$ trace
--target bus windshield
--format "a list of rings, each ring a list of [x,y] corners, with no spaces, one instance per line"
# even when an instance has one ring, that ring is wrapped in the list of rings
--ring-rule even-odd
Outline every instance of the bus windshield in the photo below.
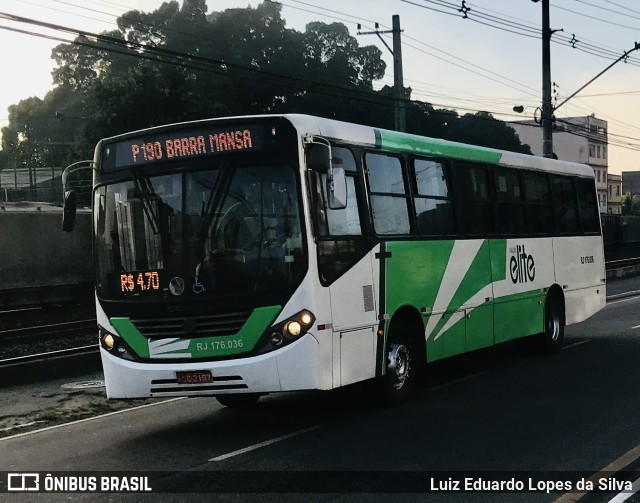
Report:
[[[96,289],[102,299],[175,300],[268,291],[296,286],[306,271],[307,262],[303,244],[298,182],[293,168],[281,166],[250,166],[234,167],[222,165],[213,168],[145,177],[137,172],[133,179],[97,187],[95,194],[95,222]]]

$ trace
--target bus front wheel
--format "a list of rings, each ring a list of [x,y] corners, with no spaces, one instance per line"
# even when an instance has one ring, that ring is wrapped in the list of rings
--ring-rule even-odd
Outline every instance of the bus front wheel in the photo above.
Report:
[[[416,372],[415,373],[416,363],[414,359],[416,356],[412,346],[407,338],[401,336],[392,338],[387,345],[386,364],[386,373],[381,379],[380,384],[382,388],[382,397],[383,405],[388,406],[396,406],[408,400],[412,394],[415,386]]]

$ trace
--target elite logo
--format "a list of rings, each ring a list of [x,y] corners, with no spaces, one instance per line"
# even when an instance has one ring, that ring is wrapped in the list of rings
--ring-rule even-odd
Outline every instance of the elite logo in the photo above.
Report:
[[[535,263],[532,255],[527,254],[524,245],[518,245],[510,249],[511,255],[509,266],[511,280],[514,284],[521,283],[533,282],[535,278]]]

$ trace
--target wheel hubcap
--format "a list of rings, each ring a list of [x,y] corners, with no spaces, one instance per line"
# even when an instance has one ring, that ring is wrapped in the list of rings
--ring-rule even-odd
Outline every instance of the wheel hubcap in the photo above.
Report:
[[[551,340],[556,341],[558,340],[560,332],[560,322],[559,317],[555,311],[555,310],[551,309],[549,318],[548,323],[548,330]]]
[[[401,344],[392,344],[388,356],[388,373],[394,378],[393,387],[395,389],[399,389],[403,387],[407,378],[409,377],[410,367],[410,357],[408,348]]]

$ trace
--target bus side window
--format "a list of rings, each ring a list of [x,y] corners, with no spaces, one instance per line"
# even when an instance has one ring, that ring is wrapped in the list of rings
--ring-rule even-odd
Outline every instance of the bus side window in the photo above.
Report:
[[[552,192],[555,214],[559,233],[564,235],[569,234],[576,234],[578,230],[578,223],[576,203],[573,187],[573,182],[571,178],[562,176],[552,176]]]
[[[309,173],[310,189],[312,196],[312,205],[315,210],[315,218],[314,222],[317,238],[319,275],[323,285],[328,286],[350,269],[355,263],[367,253],[370,247],[368,239],[363,234],[357,187],[357,165],[353,153],[347,148],[332,146],[332,161],[334,165],[344,168],[346,174],[347,188],[347,206],[343,209],[332,210],[328,207],[326,193],[326,174],[311,170]]]
[[[467,163],[457,163],[456,168],[456,194],[457,200],[460,205],[461,230],[465,235],[479,236],[493,234],[494,228],[494,221],[492,207],[492,198],[487,170],[484,166]]]
[[[539,173],[523,172],[524,190],[524,194],[526,205],[527,219],[530,233],[538,235],[553,235],[555,232],[553,213],[553,208],[547,175]]]
[[[578,201],[579,216],[581,231],[585,233],[597,233],[600,231],[599,210],[596,198],[596,192],[593,178],[586,179],[580,178],[575,181],[576,190]]]
[[[503,169],[496,169],[494,172],[494,178],[497,202],[496,213],[497,234],[506,235],[526,234],[525,215],[525,211],[523,200],[519,173]]]
[[[377,235],[406,235],[410,233],[410,227],[408,207],[408,202],[401,161],[398,157],[383,154],[365,153],[365,159],[366,171],[368,176],[374,228]]]
[[[354,156],[351,151],[345,148],[333,146],[332,149],[332,162],[335,166],[343,168],[346,172],[347,190],[347,204],[345,208],[334,210],[330,209],[325,204],[326,215],[329,235],[335,236],[356,235],[361,235],[362,233],[354,175],[357,173],[357,169]],[[322,189],[326,192],[326,174],[322,174]],[[327,201],[327,195],[325,192],[323,200]]]
[[[450,236],[455,234],[455,225],[453,201],[450,186],[450,172],[448,164],[438,161],[418,158],[413,160],[413,166],[415,179],[416,193],[414,200],[419,235],[428,236]]]

